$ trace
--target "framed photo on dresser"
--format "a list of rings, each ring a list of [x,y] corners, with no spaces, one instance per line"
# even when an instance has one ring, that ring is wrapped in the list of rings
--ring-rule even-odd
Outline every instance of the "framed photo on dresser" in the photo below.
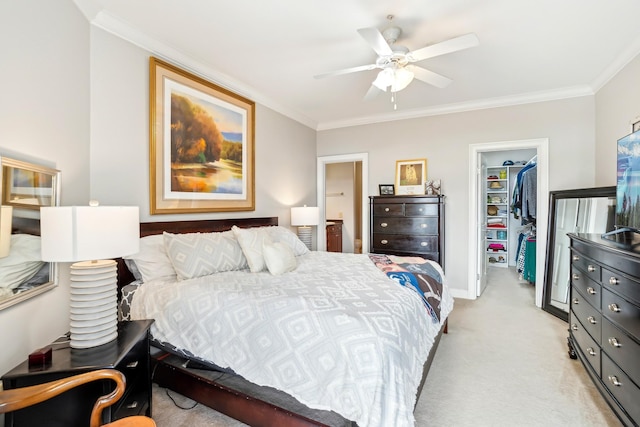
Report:
[[[400,160],[396,161],[396,174],[395,187],[397,195],[425,195],[425,184],[427,177],[427,159],[413,159],[411,160]]]

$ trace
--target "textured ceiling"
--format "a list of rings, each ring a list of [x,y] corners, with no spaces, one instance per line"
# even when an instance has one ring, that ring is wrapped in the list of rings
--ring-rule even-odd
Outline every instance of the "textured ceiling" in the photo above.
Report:
[[[228,88],[316,129],[322,129],[529,102],[593,94],[640,51],[640,0],[484,0],[399,0],[395,1],[351,0],[300,1],[296,0],[155,0],[151,2],[124,0],[74,0],[79,8],[93,24],[147,49],[155,55],[197,72],[215,83]],[[394,15],[394,23],[404,31],[397,42],[412,50],[468,33],[476,33],[481,43],[477,47],[425,60],[417,64],[454,80],[447,88],[440,89],[415,80],[404,90],[398,93],[396,111],[385,92],[370,102],[363,99],[378,71],[374,70],[315,80],[314,75],[375,62],[376,54],[358,33],[356,29],[368,27],[386,28],[388,14]]]

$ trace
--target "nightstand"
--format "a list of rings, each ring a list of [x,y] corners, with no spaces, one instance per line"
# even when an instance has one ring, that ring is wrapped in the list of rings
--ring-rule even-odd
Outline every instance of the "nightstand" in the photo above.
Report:
[[[3,389],[10,389],[42,383],[97,369],[117,369],[126,375],[126,389],[124,397],[114,405],[103,412],[103,423],[133,415],[146,415],[150,417],[152,408],[150,361],[149,352],[149,330],[154,320],[143,320],[118,323],[118,338],[109,343],[88,349],[71,349],[66,336],[53,342],[52,363],[42,368],[30,369],[26,361],[5,374],[2,378]],[[113,389],[113,383],[106,381],[97,381],[76,388],[45,402],[17,411],[5,414],[5,427],[44,425],[54,427],[87,426],[93,405],[99,396],[106,394]]]

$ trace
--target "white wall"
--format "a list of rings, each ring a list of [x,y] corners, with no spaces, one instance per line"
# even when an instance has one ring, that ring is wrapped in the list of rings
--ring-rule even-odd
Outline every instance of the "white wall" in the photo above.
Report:
[[[638,56],[596,93],[596,155],[595,159],[596,181],[596,186],[610,186],[616,184],[616,170],[617,140],[631,132],[631,123],[640,120],[640,86],[637,81],[640,74],[640,56]]]
[[[583,166],[594,164],[595,131],[593,126],[595,109],[593,96],[572,99],[438,116],[323,131],[318,132],[317,154],[321,156],[361,152],[369,152],[369,195],[375,195],[378,191],[378,184],[394,182],[395,161],[405,159],[428,158],[428,179],[442,179],[442,191],[446,196],[446,237],[445,267],[453,289],[466,296],[469,260],[467,252],[468,238],[469,164],[469,144],[542,138],[550,138],[549,190],[589,187],[594,185],[594,168]]]
[[[61,199],[64,204],[76,204],[88,200],[89,188],[89,36],[88,24],[71,1],[24,0],[0,2],[0,51],[2,55],[0,69],[0,155],[42,164],[61,170]],[[62,264],[59,287],[0,312],[0,375],[25,360],[30,352],[49,343],[68,329],[68,264]]]
[[[315,173],[315,131],[261,105],[256,105],[255,148],[255,184],[256,208],[254,212],[168,215],[149,215],[149,58],[151,53],[98,28],[91,28],[91,197],[99,200],[101,204],[122,204],[139,205],[141,209],[141,221],[164,221],[240,217],[279,216],[279,224],[286,226],[290,224],[290,207],[294,205],[315,205]]]

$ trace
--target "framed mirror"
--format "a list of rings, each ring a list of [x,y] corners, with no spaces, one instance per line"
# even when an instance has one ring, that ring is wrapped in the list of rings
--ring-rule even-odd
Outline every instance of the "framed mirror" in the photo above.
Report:
[[[54,169],[5,157],[0,157],[1,174],[0,183],[0,309],[6,308],[51,289],[57,285],[57,273],[56,264],[43,262],[40,253],[40,206],[59,206],[60,171]]]
[[[568,233],[603,233],[614,229],[615,206],[616,200],[616,186],[595,188],[554,191],[550,192],[546,257],[542,309],[568,322],[569,306],[568,302],[570,281],[570,251]]]

